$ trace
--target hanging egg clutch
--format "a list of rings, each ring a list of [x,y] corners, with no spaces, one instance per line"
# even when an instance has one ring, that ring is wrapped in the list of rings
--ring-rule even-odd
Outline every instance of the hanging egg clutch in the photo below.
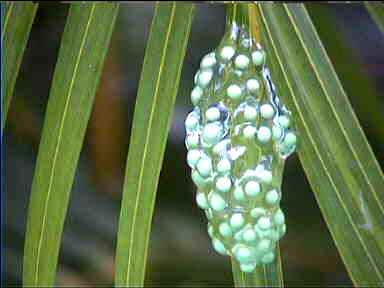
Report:
[[[185,123],[186,131],[187,161],[192,170],[192,179],[197,187],[196,200],[198,206],[205,211],[208,221],[208,231],[214,248],[218,253],[231,256],[238,261],[243,272],[252,272],[257,265],[274,262],[277,241],[286,233],[285,217],[279,206],[281,198],[281,184],[285,159],[295,150],[296,136],[292,128],[290,113],[282,104],[276,94],[269,71],[265,64],[266,54],[259,44],[253,42],[246,32],[238,30],[227,35],[215,51],[204,56],[194,80],[195,86],[190,94],[194,109],[187,117]]]

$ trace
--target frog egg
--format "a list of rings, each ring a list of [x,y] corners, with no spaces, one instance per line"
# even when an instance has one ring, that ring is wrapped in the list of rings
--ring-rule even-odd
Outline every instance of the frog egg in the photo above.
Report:
[[[270,171],[266,170],[262,170],[258,172],[258,176],[263,183],[267,183],[268,184],[272,182],[272,173]]]
[[[218,155],[223,154],[227,151],[227,147],[230,142],[230,140],[229,139],[225,139],[216,144],[213,148],[213,153],[217,154]]]
[[[242,240],[242,231],[241,230],[237,232],[236,232],[233,238],[238,242],[241,242]]]
[[[185,121],[185,126],[187,131],[191,131],[195,129],[198,125],[199,123],[199,119],[196,117],[190,114],[189,114]]]
[[[256,247],[256,251],[257,249],[258,254],[263,254],[270,251],[272,243],[270,239],[266,239],[264,238],[263,240],[262,238]]]
[[[278,241],[280,236],[278,231],[275,229],[271,229],[270,232],[270,237],[269,237],[272,241],[276,242]]]
[[[212,107],[208,109],[205,114],[207,121],[216,121],[220,119],[220,110],[216,107]]]
[[[235,53],[235,49],[233,47],[229,46],[226,46],[222,48],[220,54],[221,57],[225,62],[230,60],[234,55]]]
[[[244,116],[245,120],[250,121],[252,121],[256,119],[257,115],[257,111],[254,107],[250,106],[246,106],[244,109]]]
[[[198,206],[202,209],[205,209],[209,208],[207,199],[204,193],[202,192],[197,192],[196,195],[196,202]]]
[[[240,213],[235,213],[231,216],[230,220],[230,224],[232,228],[236,229],[242,227],[244,224],[244,218],[242,214]]]
[[[280,210],[282,209],[280,209],[276,211],[273,218],[275,224],[278,225],[283,225],[285,222],[285,218],[284,213]]]
[[[219,225],[219,231],[222,236],[226,238],[232,236],[232,232],[231,228],[229,224],[225,222],[224,222]]]
[[[250,62],[249,58],[247,56],[243,55],[238,55],[235,59],[235,66],[240,69],[246,69],[248,66]]]
[[[249,48],[252,42],[250,38],[244,38],[242,39],[241,40],[241,45],[245,48]]]
[[[249,79],[248,81],[247,79],[246,86],[248,91],[252,93],[254,93],[258,92],[260,88],[260,84],[258,80],[254,79]]]
[[[208,123],[208,124],[204,126],[203,133],[203,135],[202,136],[204,141],[209,144],[214,144],[218,142],[222,136],[222,127],[220,124],[214,123]]]
[[[249,273],[253,272],[254,271],[256,267],[256,263],[242,263],[241,265],[240,263],[240,268],[242,272]]]
[[[191,93],[191,100],[194,106],[196,106],[200,100],[203,94],[203,89],[201,87],[197,86],[195,87],[194,87]]]
[[[250,213],[253,218],[260,218],[258,217],[262,216],[266,215],[266,210],[264,208],[256,207],[257,208],[253,208]]]
[[[193,148],[197,148],[197,147],[199,143],[199,135],[195,133],[187,135],[186,140],[186,144],[188,149]]]
[[[228,255],[227,254],[224,244],[221,241],[216,238],[215,237],[212,241],[213,247],[217,253],[218,252],[220,254],[224,255]]]
[[[264,164],[262,163],[260,163],[260,165],[259,163],[255,169],[250,171],[249,174],[250,175],[256,174],[255,175],[255,176],[259,176],[258,175],[261,171],[265,170]]]
[[[227,94],[231,99],[236,100],[240,98],[242,93],[242,92],[241,88],[237,85],[235,84],[231,84],[227,89]]]
[[[283,156],[285,158],[291,154],[294,150],[295,146],[290,146],[286,145],[286,143],[284,142],[279,145],[279,151],[282,157]]]
[[[216,61],[215,54],[216,53],[212,52],[203,57],[203,58],[200,64],[200,67],[204,69],[205,68],[210,68],[216,64]]]
[[[241,186],[237,186],[234,190],[233,195],[236,200],[241,201],[245,199],[244,191],[243,190]]]
[[[252,181],[248,181],[245,185],[245,187],[244,189],[246,194],[251,197],[255,197],[259,193],[261,189],[260,188],[260,184],[258,182],[254,181],[250,180]]]
[[[197,170],[193,170],[192,173],[192,179],[195,184],[198,188],[200,188],[204,187],[207,183],[206,179],[205,179],[201,176]]]
[[[272,224],[270,218],[266,216],[261,216],[263,217],[260,217],[256,224],[258,228],[260,228],[262,230],[267,230],[271,228],[272,226]]]
[[[244,263],[251,262],[253,257],[252,252],[247,246],[241,244],[237,244],[234,250],[234,255],[237,260],[241,263]]]
[[[212,192],[211,192],[208,197],[209,203],[213,210],[218,211],[216,212],[223,211],[226,206],[226,202],[225,201],[218,193]]]
[[[275,125],[272,128],[272,137],[275,141],[276,140],[280,139],[283,133],[282,129],[279,126]]]
[[[263,64],[264,62],[264,54],[261,50],[257,50],[252,53],[252,60],[254,64],[254,65],[259,66]]]
[[[245,127],[243,131],[243,134],[246,139],[251,139],[255,136],[256,132],[257,131],[255,127],[251,125],[249,125]]]
[[[220,121],[224,122],[229,116],[229,112],[226,106],[220,103],[214,106],[215,108],[219,109],[220,113]]]
[[[278,203],[280,196],[279,198],[279,194],[276,189],[274,189],[272,190],[267,192],[266,196],[265,197],[266,202],[271,205],[274,205]]]
[[[231,147],[228,151],[227,153],[230,160],[235,161],[240,157],[242,157],[246,152],[246,147],[244,146],[239,146],[237,147]]]
[[[223,158],[225,159],[221,159],[218,163],[217,166],[217,170],[218,172],[223,173],[230,172],[231,168],[231,164],[230,160],[226,159],[228,158]]]
[[[296,135],[294,133],[290,132],[288,133],[287,133],[284,139],[284,143],[285,145],[290,147],[295,145],[297,140]]]
[[[209,222],[213,217],[212,209],[210,208],[208,208],[204,210],[206,216]]]
[[[211,174],[212,168],[212,164],[211,159],[207,157],[208,158],[203,158],[198,161],[196,167],[199,172],[201,176],[206,177],[207,177]]]
[[[268,127],[262,126],[261,126],[258,131],[257,136],[258,140],[262,143],[267,143],[271,138],[271,131]]]
[[[268,264],[273,262],[275,256],[273,251],[267,253],[262,257],[261,262],[264,264]]]
[[[272,229],[263,230],[258,227],[257,224],[254,227],[254,231],[255,231],[258,237],[258,238],[263,239],[270,239],[271,237],[270,238],[271,234],[271,231]]]
[[[188,151],[187,156],[187,161],[188,165],[192,168],[194,168],[196,164],[201,157],[201,154],[200,150],[196,149],[195,149]]]
[[[207,226],[207,228],[208,234],[211,239],[211,241],[214,237],[214,228],[213,228],[211,223],[208,221]],[[203,211],[205,212],[208,210]]]
[[[219,177],[216,182],[216,189],[221,192],[228,192],[231,188],[232,185],[231,180],[230,178],[226,176],[221,176],[223,177]]]
[[[209,69],[200,71],[197,77],[197,83],[199,86],[204,88],[205,87],[209,84],[213,76],[213,74],[212,70]]]
[[[254,242],[252,241],[256,240],[256,238],[257,236],[255,232],[252,228],[249,228],[244,231],[243,236],[244,241],[249,242]]]
[[[208,229],[208,234],[212,239],[214,235],[214,230],[213,226],[209,223],[208,223],[207,227],[208,225],[207,231]]]
[[[272,119],[275,113],[275,111],[271,104],[263,104],[260,108],[260,112],[261,116],[265,119]]]
[[[284,224],[280,226],[279,225],[278,230],[280,238],[286,233],[286,224]]]
[[[199,70],[195,73],[194,78],[194,84],[197,84],[198,77],[200,73],[200,70]]]
[[[280,125],[281,126],[284,128],[288,128],[290,124],[290,119],[285,115],[280,116],[278,118],[278,122]]]

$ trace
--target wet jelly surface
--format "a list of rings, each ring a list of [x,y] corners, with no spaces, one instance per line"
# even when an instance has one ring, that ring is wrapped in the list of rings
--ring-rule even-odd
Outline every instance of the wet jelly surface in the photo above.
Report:
[[[199,207],[204,210],[208,220],[208,232],[211,238],[213,247],[218,253],[234,257],[240,264],[241,271],[252,272],[257,265],[272,263],[275,258],[275,249],[277,242],[286,232],[285,218],[279,204],[281,199],[281,183],[285,159],[295,150],[297,138],[292,126],[291,114],[278,98],[268,69],[265,63],[267,55],[259,43],[252,41],[247,32],[234,25],[226,33],[218,48],[202,58],[201,63],[194,80],[195,86],[190,94],[194,109],[188,115],[185,122],[186,132],[187,162],[191,168],[193,181],[197,187],[196,200]]]

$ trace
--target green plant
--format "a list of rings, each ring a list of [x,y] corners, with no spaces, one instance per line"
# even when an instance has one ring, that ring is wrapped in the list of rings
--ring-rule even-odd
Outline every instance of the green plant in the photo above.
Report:
[[[384,284],[384,233],[381,225],[384,214],[384,177],[326,52],[305,6],[301,4],[236,3],[245,12],[238,17],[249,17],[250,28],[255,38],[260,39],[267,52],[267,62],[278,90],[293,114],[300,140],[298,152],[302,164],[333,238],[351,278],[355,285],[378,286]],[[23,281],[25,286],[36,285],[53,286],[62,232],[75,172],[94,98],[113,29],[119,5],[115,3],[74,4],[70,7],[51,87],[30,198],[24,256]],[[115,282],[117,286],[143,285],[148,244],[157,186],[173,109],[194,11],[194,4],[173,2],[165,4],[157,3],[146,50],[134,114],[133,127],[127,163],[116,253],[116,269]],[[4,69],[5,81],[2,85],[3,104],[2,131],[6,118],[23,53],[38,4],[8,2],[2,4],[5,8],[2,36],[5,64]],[[281,260],[278,256],[274,264],[261,265],[252,273],[241,272],[236,262],[232,263],[235,286],[283,286]],[[365,4],[379,28],[383,30],[382,5]],[[375,115],[380,120],[380,112]]]
[[[194,8],[192,4],[179,4],[174,2],[170,4],[156,5],[141,76],[139,89],[135,108],[131,141],[128,156],[122,203],[119,226],[119,230],[116,254],[116,285],[122,286],[141,285],[144,281],[144,276],[151,223],[158,181],[175,100],[192,19]]]

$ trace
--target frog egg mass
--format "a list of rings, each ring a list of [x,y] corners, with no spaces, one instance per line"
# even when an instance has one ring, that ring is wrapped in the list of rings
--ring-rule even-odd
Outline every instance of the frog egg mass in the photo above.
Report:
[[[212,249],[220,254],[230,256],[238,262],[242,271],[248,273],[253,272],[258,265],[266,265],[275,261],[277,241],[286,233],[285,216],[280,208],[282,175],[286,158],[294,152],[298,140],[294,129],[290,111],[286,108],[278,97],[270,72],[266,64],[268,53],[249,36],[247,30],[236,26],[236,29],[227,30],[218,48],[203,57],[194,80],[195,85],[190,95],[194,108],[188,115],[185,122],[186,135],[185,142],[188,151],[186,159],[191,171],[191,177],[197,188],[195,199],[198,207],[204,210],[208,221],[208,233],[212,241]]]

